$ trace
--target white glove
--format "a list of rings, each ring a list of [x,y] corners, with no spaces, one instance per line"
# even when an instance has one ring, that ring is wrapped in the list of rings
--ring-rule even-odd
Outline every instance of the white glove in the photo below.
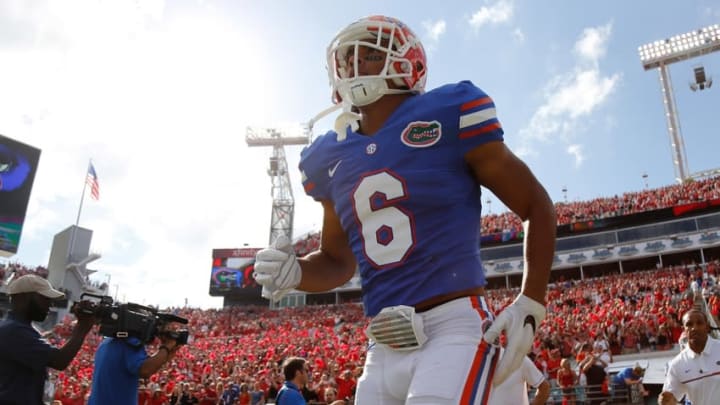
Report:
[[[497,366],[493,380],[495,386],[500,384],[515,370],[521,367],[524,358],[530,350],[536,330],[546,315],[546,308],[536,301],[521,294],[516,299],[512,304],[503,310],[484,334],[483,338],[490,344],[495,344],[502,331],[506,332],[507,342],[504,353]]]
[[[277,302],[286,294],[299,285],[302,273],[291,243],[289,239],[284,235],[280,235],[268,248],[260,250],[256,255],[253,276],[256,281],[263,286],[262,293],[263,297]]]

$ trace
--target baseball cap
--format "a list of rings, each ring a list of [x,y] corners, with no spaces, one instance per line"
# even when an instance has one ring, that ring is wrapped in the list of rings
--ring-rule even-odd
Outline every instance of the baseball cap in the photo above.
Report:
[[[37,293],[51,299],[56,299],[64,297],[65,294],[53,288],[49,281],[36,275],[29,274],[18,278],[11,282],[8,288],[8,294],[13,295],[23,293],[30,293],[32,292]]]

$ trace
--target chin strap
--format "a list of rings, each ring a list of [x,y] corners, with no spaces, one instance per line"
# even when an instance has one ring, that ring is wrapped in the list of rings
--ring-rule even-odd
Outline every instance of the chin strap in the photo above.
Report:
[[[352,131],[356,131],[359,127],[359,120],[363,117],[359,114],[351,111],[344,111],[335,119],[334,129],[337,134],[337,141],[340,142],[345,140],[347,136],[347,128],[349,125]]]
[[[339,142],[345,140],[347,136],[347,127],[350,126],[351,130],[355,131],[359,129],[359,121],[362,116],[355,112],[351,111],[352,105],[344,103],[339,103],[323,110],[308,121],[306,125],[306,130],[311,140],[314,124],[326,116],[342,108],[343,110],[334,121],[334,129],[337,134],[337,141]]]
[[[310,133],[311,133],[315,123],[326,116],[343,107],[343,104],[336,104],[323,110],[317,114],[308,121],[306,125]]]

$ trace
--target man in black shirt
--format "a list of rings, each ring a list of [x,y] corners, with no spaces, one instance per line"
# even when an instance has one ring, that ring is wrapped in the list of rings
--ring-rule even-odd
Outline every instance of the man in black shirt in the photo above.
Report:
[[[0,322],[0,386],[0,405],[42,405],[43,392],[47,374],[47,367],[63,371],[71,362],[78,352],[87,334],[96,320],[91,316],[77,314],[78,320],[71,337],[62,348],[55,348],[45,341],[31,323],[44,321],[49,311],[51,301],[64,297],[63,293],[54,289],[47,280],[36,275],[25,275],[13,281],[8,287],[11,303],[11,310],[6,320]]]

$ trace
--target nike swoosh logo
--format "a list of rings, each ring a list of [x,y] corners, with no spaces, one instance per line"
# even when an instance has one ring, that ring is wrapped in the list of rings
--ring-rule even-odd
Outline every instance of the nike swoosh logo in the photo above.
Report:
[[[328,174],[331,178],[334,176],[335,172],[342,161],[343,160],[339,160],[332,168],[328,169]]]
[[[527,315],[525,319],[523,324],[523,328],[525,325],[529,325],[533,328],[532,329],[534,335],[536,328],[536,323],[534,317],[530,315]]]

